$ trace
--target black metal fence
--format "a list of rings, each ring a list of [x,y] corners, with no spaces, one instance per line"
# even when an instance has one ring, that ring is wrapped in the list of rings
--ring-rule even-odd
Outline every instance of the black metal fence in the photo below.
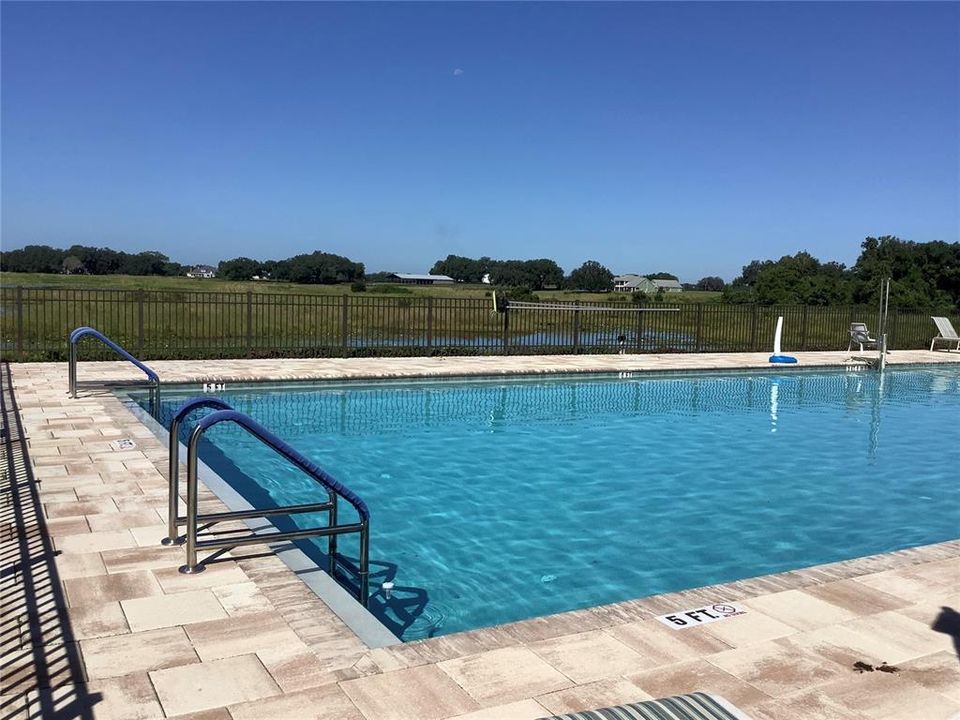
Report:
[[[846,349],[850,322],[865,322],[874,332],[878,325],[878,307],[765,306],[661,302],[646,309],[676,311],[624,312],[630,302],[590,303],[563,303],[564,308],[537,308],[495,313],[490,299],[343,295],[201,292],[7,287],[0,289],[0,349],[9,360],[64,360],[67,356],[67,336],[76,326],[93,326],[144,359],[193,358],[585,353],[614,352],[622,335],[628,353],[770,351],[777,316],[784,316],[783,351]],[[925,348],[936,331],[929,317],[940,312],[891,308],[887,329],[891,349]],[[81,351],[84,358],[109,357],[108,353],[91,345]],[[955,326],[960,326],[960,314],[950,316]]]

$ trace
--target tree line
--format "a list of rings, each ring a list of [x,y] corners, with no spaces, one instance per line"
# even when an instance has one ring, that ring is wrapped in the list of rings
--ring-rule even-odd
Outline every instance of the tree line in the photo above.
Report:
[[[476,259],[457,255],[449,255],[444,259],[438,260],[431,269],[431,274],[446,275],[460,282],[471,283],[483,282],[485,277],[491,285],[526,289],[530,291],[558,288],[596,292],[607,292],[612,290],[614,285],[614,274],[605,266],[595,260],[587,261],[567,275],[555,261],[548,259],[518,260],[498,260],[485,256]],[[648,279],[678,279],[676,275],[664,271],[645,275]],[[723,281],[719,278],[705,278],[718,281],[722,290]]]
[[[740,275],[724,289],[723,301],[733,303],[825,305],[870,304],[878,302],[881,279],[891,278],[890,304],[906,308],[938,308],[946,310],[960,307],[960,244],[937,241],[922,243],[902,240],[894,236],[866,237],[861,246],[861,253],[851,269],[838,262],[822,262],[807,252],[801,252],[775,260],[755,260],[744,266]]]
[[[195,266],[172,262],[165,254],[155,251],[129,253],[110,249],[75,245],[63,250],[43,245],[29,245],[24,248],[0,253],[0,270],[7,272],[80,274],[97,275],[174,276],[183,275]],[[221,261],[217,269],[217,275],[229,280],[249,280],[255,277],[267,278],[297,283],[329,284],[362,280],[365,273],[364,265],[342,256],[319,252],[297,255],[287,259],[261,261],[243,257]]]
[[[833,261],[823,262],[805,251],[775,259],[752,260],[728,286],[719,276],[708,276],[685,288],[723,292],[724,303],[834,305],[875,303],[881,278],[891,277],[891,303],[902,307],[950,309],[960,307],[960,243],[904,241],[894,236],[867,237],[861,245],[861,253],[852,268]],[[587,261],[567,275],[556,261],[544,258],[529,260],[500,260],[450,255],[434,264],[430,273],[447,275],[460,282],[481,283],[487,275],[490,284],[524,293],[553,288],[603,292],[612,291],[614,274],[597,260]],[[164,254],[156,251],[133,253],[79,245],[63,249],[30,244],[24,248],[0,253],[0,270],[10,272],[106,275],[115,274],[174,276],[183,274],[191,268],[172,261]],[[217,275],[228,280],[270,279],[298,283],[325,284],[390,280],[390,273],[366,274],[364,265],[343,256],[318,251],[281,260],[259,260],[243,257],[220,261]],[[645,277],[677,279],[672,273],[656,272]]]
[[[365,278],[365,268],[363,263],[355,262],[343,256],[317,251],[309,254],[300,254],[284,260],[273,260],[259,261],[244,257],[221,261],[218,266],[218,276],[228,280],[250,280],[256,278],[261,278],[305,284],[331,284],[360,281]]]
[[[74,245],[66,249],[59,249],[44,245],[28,245],[21,249],[0,253],[0,270],[10,272],[33,273],[55,273],[101,275],[120,274],[144,276],[149,275],[174,276],[183,274],[188,267],[172,261],[162,253],[154,251],[131,253],[104,248]]]

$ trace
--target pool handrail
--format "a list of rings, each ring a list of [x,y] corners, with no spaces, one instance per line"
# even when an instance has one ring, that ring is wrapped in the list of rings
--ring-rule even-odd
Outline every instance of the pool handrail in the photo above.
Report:
[[[152,400],[157,404],[159,400],[160,379],[157,373],[134,356],[121,346],[96,329],[88,326],[82,326],[73,330],[69,337],[69,356],[68,375],[69,393],[72,398],[76,399],[78,383],[77,373],[78,351],[77,346],[80,340],[86,337],[91,337],[97,340],[145,373],[153,388],[153,392],[157,396]]]
[[[216,397],[209,397],[197,396],[186,401],[176,410],[170,422],[168,444],[168,535],[160,541],[164,545],[171,545],[177,543],[179,538],[178,527],[186,522],[186,516],[178,516],[179,484],[179,433],[180,425],[187,416],[194,411],[203,408],[214,408],[218,410],[228,410],[232,409],[228,403]]]
[[[358,577],[358,599],[365,608],[368,604],[369,588],[369,508],[360,497],[280,438],[244,413],[232,409],[216,411],[199,419],[188,441],[187,470],[186,562],[179,571],[186,574],[202,571],[204,566],[197,561],[197,551],[201,548],[225,548],[315,537],[328,537],[329,573],[332,578],[336,578],[337,537],[342,534],[358,533],[360,538]],[[279,507],[274,509],[198,514],[198,444],[204,433],[213,426],[224,422],[235,423],[311,477],[328,491],[328,502]],[[244,536],[232,534],[222,539],[199,540],[198,527],[200,522],[207,523],[277,516],[329,510],[329,523],[327,527],[312,528],[261,534],[254,531]],[[359,515],[359,523],[339,525],[337,521],[337,500],[341,496],[353,506]]]

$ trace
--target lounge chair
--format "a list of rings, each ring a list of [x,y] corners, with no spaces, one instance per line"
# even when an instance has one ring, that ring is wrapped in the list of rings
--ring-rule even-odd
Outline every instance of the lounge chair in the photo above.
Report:
[[[952,325],[951,321],[946,317],[931,317],[938,329],[938,335],[933,338],[931,342],[930,350],[933,351],[936,343],[945,343],[954,345],[954,348],[947,347],[948,351],[955,349],[960,351],[960,337]]]
[[[612,718],[627,720],[659,720],[665,718],[680,720],[751,720],[747,715],[720,696],[697,692],[689,694],[605,708],[589,711],[584,711],[542,718],[539,720],[608,720]]]
[[[851,350],[854,344],[858,344],[861,352],[863,351],[865,346],[873,345],[876,349],[879,347],[876,339],[870,337],[866,324],[859,322],[852,322],[849,330],[850,340],[848,344],[848,352]]]

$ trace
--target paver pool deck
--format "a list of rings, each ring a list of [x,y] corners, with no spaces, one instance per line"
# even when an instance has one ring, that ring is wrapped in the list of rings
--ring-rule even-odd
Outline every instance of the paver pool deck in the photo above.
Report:
[[[82,389],[78,400],[68,398],[66,363],[22,363],[0,368],[4,419],[2,497],[2,711],[0,717],[191,718],[198,720],[316,718],[373,720],[524,719],[698,690],[722,694],[757,720],[933,720],[960,716],[960,540],[566,613],[371,650],[268,549],[253,547],[228,555],[199,575],[179,575],[183,549],[160,547],[166,504],[166,446],[110,392]],[[151,362],[164,382],[191,382],[435,376],[478,374],[768,368],[767,354],[745,354],[174,361]],[[743,604],[748,614],[684,631],[667,628],[653,616],[723,601]],[[138,380],[143,376],[124,362],[80,363],[80,380]],[[891,363],[953,363],[960,374],[960,353],[903,351],[891,354]],[[798,353],[801,367],[841,364],[850,353]],[[896,665],[897,672],[856,672],[856,662]],[[960,448],[944,445],[945,461],[960,469]],[[136,440],[135,450],[114,450],[109,443],[122,437]],[[208,491],[201,496],[202,513],[222,506]]]

